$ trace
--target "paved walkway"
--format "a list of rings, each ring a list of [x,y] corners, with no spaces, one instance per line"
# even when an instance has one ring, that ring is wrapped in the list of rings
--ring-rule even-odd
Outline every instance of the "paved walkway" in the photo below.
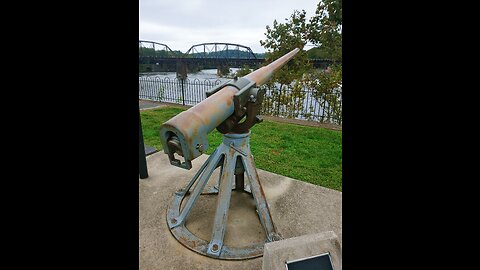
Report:
[[[147,109],[157,108],[158,107],[164,106],[166,105],[159,102],[143,100],[139,100],[139,106],[140,110]]]
[[[166,212],[171,202],[175,191],[185,186],[209,156],[203,155],[194,160],[192,170],[186,170],[170,165],[167,155],[161,151],[147,157],[149,179],[139,179],[139,257],[141,270],[194,269],[240,269],[244,270],[253,269],[261,270],[262,264],[262,257],[248,260],[236,261],[229,261],[214,259],[198,254],[181,245],[172,235],[166,225]],[[333,230],[338,236],[342,244],[342,193],[337,191],[303,182],[258,169],[258,175],[263,186],[273,219],[278,231],[284,238],[287,238]],[[228,219],[228,225],[225,240],[226,245],[241,246],[250,242],[258,242],[264,239],[263,230],[255,211],[255,205],[252,198],[248,194],[233,192]],[[198,200],[187,221],[187,228],[201,238],[206,240],[210,239],[216,200],[216,196],[202,195]],[[215,171],[206,187],[214,185],[219,174]]]

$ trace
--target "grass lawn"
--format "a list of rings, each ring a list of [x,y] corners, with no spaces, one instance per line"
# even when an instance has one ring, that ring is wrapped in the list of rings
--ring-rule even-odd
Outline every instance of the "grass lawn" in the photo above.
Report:
[[[257,168],[314,184],[337,190],[342,191],[342,132],[316,127],[310,127],[264,120],[263,122],[254,126],[251,130],[251,151],[255,158],[255,163]],[[144,140],[145,144],[163,150],[159,136],[159,128],[161,124],[182,111],[183,109],[171,107],[164,107],[159,109],[145,110],[141,112]],[[209,134],[209,148],[206,154],[211,154],[222,141],[222,134],[215,130]]]

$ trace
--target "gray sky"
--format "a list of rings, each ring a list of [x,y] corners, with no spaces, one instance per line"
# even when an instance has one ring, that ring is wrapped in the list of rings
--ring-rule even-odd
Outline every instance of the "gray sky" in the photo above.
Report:
[[[240,0],[234,1],[214,0],[139,0],[140,5],[139,39],[153,41],[166,44],[173,50],[178,50],[185,52],[193,45],[208,42],[219,42],[236,43],[250,47],[257,54],[265,51],[258,41],[265,39],[266,25],[272,26],[275,19],[279,22],[283,22],[296,10],[305,10],[309,19],[314,13],[319,0]]]

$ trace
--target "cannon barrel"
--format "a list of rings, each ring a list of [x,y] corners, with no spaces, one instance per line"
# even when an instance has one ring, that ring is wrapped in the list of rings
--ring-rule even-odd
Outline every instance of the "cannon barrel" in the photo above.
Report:
[[[246,98],[238,99],[238,93],[244,88],[261,86],[271,78],[274,72],[278,70],[297,54],[300,49],[296,48],[268,65],[260,68],[239,79],[225,83],[207,92],[207,98],[198,104],[179,114],[162,124],[160,128],[160,138],[165,153],[168,154],[171,164],[182,168],[191,169],[191,161],[205,152],[208,148],[208,134],[230,117],[235,114],[240,114],[245,113],[240,108],[245,108]],[[175,153],[183,157],[185,161],[182,162],[174,157]],[[234,103],[234,97],[237,93],[237,98]]]

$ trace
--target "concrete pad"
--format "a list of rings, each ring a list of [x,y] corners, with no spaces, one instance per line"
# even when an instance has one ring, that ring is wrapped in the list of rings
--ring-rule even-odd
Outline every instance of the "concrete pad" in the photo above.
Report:
[[[186,186],[193,176],[209,156],[203,155],[192,161],[192,170],[186,170],[170,165],[167,155],[161,151],[147,157],[149,178],[139,180],[139,261],[141,270],[168,269],[262,269],[262,257],[248,260],[229,261],[210,258],[199,254],[185,247],[176,240],[167,227],[166,218],[166,212],[172,201],[174,192]],[[278,233],[284,238],[288,238],[328,231],[335,231],[341,246],[342,232],[342,193],[337,191],[310,184],[258,169],[259,178],[265,191],[265,195],[270,206],[271,214]],[[228,226],[224,241],[226,245],[236,246],[240,247],[253,242],[263,242],[265,236],[257,215],[255,211],[255,204],[252,197],[246,193],[233,191],[228,220]],[[215,212],[216,195],[201,195],[185,225],[192,233],[205,240],[209,241]],[[219,174],[218,169],[212,176],[207,186],[206,190],[217,183]]]

